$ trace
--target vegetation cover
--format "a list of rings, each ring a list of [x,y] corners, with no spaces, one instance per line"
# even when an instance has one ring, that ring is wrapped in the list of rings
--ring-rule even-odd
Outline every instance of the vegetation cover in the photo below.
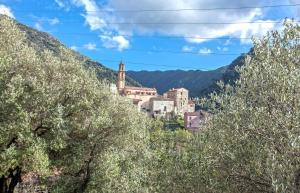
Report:
[[[140,161],[148,156],[146,146],[150,121],[138,113],[133,106],[127,101],[110,93],[106,85],[99,81],[94,71],[89,72],[80,61],[73,57],[73,52],[60,46],[60,53],[54,53],[48,50],[38,52],[32,47],[28,46],[25,33],[18,28],[14,21],[6,17],[0,20],[0,130],[1,134],[0,141],[0,192],[12,192],[21,179],[21,175],[32,172],[44,178],[53,176],[56,171],[60,176],[50,188],[54,192],[91,192],[96,189],[110,192],[121,190],[128,193],[135,189],[138,193],[140,188],[137,184],[143,183],[145,172]],[[111,186],[111,191],[105,187]]]
[[[298,193],[300,189],[300,51],[299,43],[300,27],[295,23],[287,21],[282,32],[271,32],[261,39],[254,40],[253,53],[245,58],[245,64],[238,69],[239,76],[232,86],[220,83],[222,93],[213,93],[209,99],[203,100],[203,104],[209,107],[212,117],[197,135],[181,129],[173,131],[163,130],[160,122],[148,119],[142,114],[138,113],[130,102],[109,92],[107,86],[98,80],[94,71],[89,71],[77,60],[70,58],[62,60],[62,56],[70,56],[70,50],[61,47],[61,56],[47,50],[38,52],[26,43],[25,34],[18,29],[12,20],[6,18],[0,20],[0,177],[0,192],[13,192],[24,174],[33,173],[43,179],[42,183],[52,192],[92,192],[122,192],[192,193],[196,192],[211,193],[224,193],[241,192],[245,193],[262,192],[277,193],[281,192]]]
[[[217,69],[204,71],[202,70],[191,70],[187,71],[181,70],[154,71],[130,71],[126,72],[128,76],[132,78],[140,83],[145,86],[150,87],[157,88],[158,92],[162,94],[166,92],[171,88],[178,88],[182,87],[189,90],[189,96],[195,98],[208,97],[213,92],[221,92],[221,91],[217,83],[220,81],[224,82],[226,84],[232,84],[239,78],[239,73],[234,68],[239,67],[245,64],[245,57],[252,54],[252,48],[247,54],[243,54],[238,57],[232,62],[227,66],[221,67]]]

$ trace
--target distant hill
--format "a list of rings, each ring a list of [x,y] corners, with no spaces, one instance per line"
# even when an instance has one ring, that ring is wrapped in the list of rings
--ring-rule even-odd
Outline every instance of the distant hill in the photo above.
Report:
[[[39,52],[47,50],[49,50],[54,53],[58,56],[62,54],[60,54],[60,47],[67,47],[50,35],[44,32],[39,31],[22,24],[14,20],[14,21],[15,25],[16,24],[20,30],[24,32],[27,38],[27,44],[31,47],[32,47]],[[109,82],[116,83],[117,77],[117,72],[114,71],[95,61],[94,61],[87,57],[82,55],[78,52],[72,51],[73,53],[73,57],[80,62],[81,62],[88,68],[90,68],[96,71],[98,78],[102,80],[106,80]],[[128,85],[135,86],[139,86],[141,85],[129,77],[128,76],[126,81]],[[0,15],[0,20],[4,19],[8,19],[13,20],[13,19],[10,18],[4,15]],[[67,58],[62,58],[60,59],[64,60]]]
[[[218,87],[216,82],[221,80],[227,83],[231,83],[238,78],[238,74],[235,70],[235,66],[240,66],[244,64],[245,55],[241,55],[230,64],[230,65],[213,70],[209,71],[194,70],[186,71],[181,70],[161,71],[128,71],[127,74],[129,76],[140,83],[144,86],[157,88],[158,92],[161,94],[167,91],[171,88],[183,87],[189,89],[191,97],[201,97],[206,96],[210,93],[214,91],[218,91]]]
[[[235,68],[241,66],[245,64],[245,56],[252,53],[252,50],[250,50],[247,54],[243,54],[238,57],[229,65],[227,67],[225,71],[219,80],[214,82],[212,85],[207,85],[207,87],[199,93],[199,96],[207,96],[211,93],[215,91],[218,92],[220,91],[218,85],[216,84],[218,81],[222,81],[226,84],[233,84],[235,80],[239,78],[239,75]]]

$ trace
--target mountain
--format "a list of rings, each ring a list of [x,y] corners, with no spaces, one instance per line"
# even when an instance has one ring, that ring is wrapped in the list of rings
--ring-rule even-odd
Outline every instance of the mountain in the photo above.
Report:
[[[184,87],[190,91],[190,97],[197,97],[208,96],[208,94],[214,91],[218,91],[218,87],[216,83],[221,80],[227,83],[231,83],[238,78],[238,74],[235,70],[235,66],[240,66],[244,64],[245,55],[243,53],[229,65],[224,67],[219,68],[215,70],[207,71],[195,70],[185,71],[181,70],[161,71],[128,71],[127,75],[140,83],[144,86],[156,88],[160,94],[162,94],[172,88]]]
[[[219,87],[217,84],[218,81],[222,81],[226,84],[234,84],[234,81],[238,79],[239,77],[239,73],[234,69],[237,67],[239,67],[245,64],[245,59],[246,55],[251,55],[252,53],[252,49],[246,54],[242,54],[238,57],[229,65],[227,67],[225,71],[222,75],[220,79],[216,81],[211,85],[207,85],[207,87],[199,93],[198,97],[199,96],[207,96],[211,93],[215,91],[216,92],[220,92]]]
[[[25,33],[27,40],[26,38],[26,43],[31,47],[32,47],[39,52],[45,51],[48,50],[54,53],[55,55],[59,56],[62,54],[59,54],[61,50],[59,49],[62,47],[67,47],[50,35],[44,32],[39,31],[22,24],[4,15],[0,15],[0,20],[7,19],[13,20],[16,25],[19,29]],[[98,78],[101,80],[105,80],[112,83],[116,83],[117,79],[117,72],[113,71],[113,70],[106,67],[102,64],[92,60],[88,57],[84,56],[77,52],[72,50],[73,55],[71,56],[73,57],[79,62],[80,62],[88,68],[94,70],[97,74]],[[126,82],[128,85],[135,86],[140,86],[140,84],[134,80],[129,77],[127,77]],[[61,58],[62,60],[66,60],[68,58]]]

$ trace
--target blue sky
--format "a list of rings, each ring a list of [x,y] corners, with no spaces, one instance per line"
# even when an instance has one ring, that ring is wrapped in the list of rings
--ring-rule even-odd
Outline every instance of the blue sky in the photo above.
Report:
[[[300,0],[213,0],[209,1],[204,0],[97,0],[0,0],[0,13],[4,13],[29,26],[49,33],[69,47],[113,69],[117,69],[118,61],[124,60],[127,70],[165,70],[178,69],[187,70],[191,69],[210,70],[227,65],[239,55],[248,51],[252,47],[251,42],[248,38],[255,36],[260,37],[269,30],[280,29],[280,24],[276,23],[287,17],[299,20],[299,6],[258,8],[264,6],[277,5],[300,4]],[[231,8],[252,7],[247,9],[213,9],[215,8]],[[181,10],[183,9],[211,9],[213,10]]]

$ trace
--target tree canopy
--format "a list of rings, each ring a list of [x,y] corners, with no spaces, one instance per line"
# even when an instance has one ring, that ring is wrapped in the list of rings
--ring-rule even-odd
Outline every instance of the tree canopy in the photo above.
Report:
[[[281,192],[296,193],[300,191],[300,59],[300,26],[292,22],[286,21],[282,32],[272,31],[263,38],[254,40],[254,47],[250,55],[246,57],[245,64],[238,68],[239,78],[232,86],[220,83],[223,92],[211,94],[211,98],[203,101],[210,111],[211,118],[197,135],[181,129],[173,131],[161,129],[161,123],[147,118],[125,99],[109,92],[108,87],[97,79],[95,72],[87,70],[84,65],[71,57],[62,57],[48,50],[38,52],[26,43],[24,35],[10,19],[1,19],[0,24],[0,179],[0,192],[12,193],[24,174],[32,173],[40,177],[50,191],[60,193],[103,192],[137,192],[189,193],[243,192],[247,193],[260,192],[277,193]],[[61,56],[69,56],[71,51],[61,46]]]
[[[105,186],[112,186],[124,192],[139,192],[143,179],[143,170],[137,169],[141,166],[140,161],[148,155],[146,146],[150,120],[138,113],[130,102],[110,93],[108,87],[99,81],[94,72],[87,71],[81,63],[71,57],[64,57],[70,60],[62,60],[50,51],[37,52],[26,43],[24,35],[10,19],[2,19],[0,25],[0,129],[1,133],[0,140],[0,176],[1,192],[12,192],[14,187],[20,180],[20,174],[31,172],[45,178],[51,176],[58,171],[60,176],[53,186],[53,190],[57,192],[89,192],[97,188],[103,192],[111,192]],[[69,50],[61,47],[61,55],[66,56],[71,54]],[[112,172],[110,167],[114,167]]]

